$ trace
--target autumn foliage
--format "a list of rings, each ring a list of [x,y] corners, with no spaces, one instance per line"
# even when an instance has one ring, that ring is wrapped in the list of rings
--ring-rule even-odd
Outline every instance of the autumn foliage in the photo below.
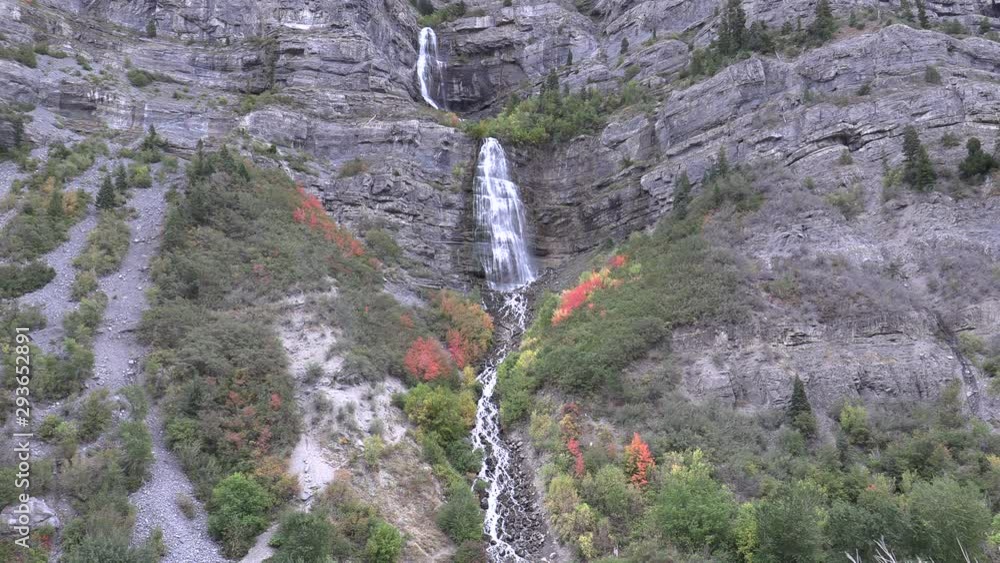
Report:
[[[631,478],[631,482],[640,487],[648,484],[649,473],[655,466],[655,461],[647,444],[643,441],[638,433],[634,433],[632,441],[625,449],[626,458],[625,462],[626,466],[626,472]]]
[[[448,327],[445,336],[449,354],[456,365],[461,369],[476,363],[484,357],[490,346],[494,327],[493,320],[478,303],[464,299],[453,292],[442,290],[435,298],[438,311]]]
[[[432,381],[451,371],[448,356],[441,345],[436,339],[419,337],[413,343],[407,352],[404,359],[404,366],[408,373],[423,381]]]
[[[293,218],[295,222],[306,225],[311,229],[322,232],[326,240],[334,242],[345,255],[359,257],[364,255],[364,246],[346,230],[335,223],[327,214],[318,198],[305,192],[304,188],[299,187],[298,192],[301,200],[298,206],[293,212]]]
[[[574,459],[574,475],[579,478],[584,476],[585,472],[585,467],[583,455],[578,440],[575,438],[570,438],[567,443],[567,448]]]
[[[598,289],[609,287],[618,287],[623,281],[611,277],[612,271],[625,265],[628,259],[623,255],[616,255],[609,260],[607,266],[598,271],[594,271],[584,276],[576,287],[563,291],[560,297],[560,302],[553,315],[551,322],[554,327],[571,316],[573,312],[585,304]]]

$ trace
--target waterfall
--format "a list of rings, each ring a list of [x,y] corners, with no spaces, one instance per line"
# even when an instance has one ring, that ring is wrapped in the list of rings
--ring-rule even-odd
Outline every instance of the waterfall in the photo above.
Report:
[[[438,58],[437,38],[434,30],[429,27],[423,27],[419,35],[419,53],[416,71],[422,96],[425,102],[435,109],[441,109],[434,100],[434,94],[439,92],[443,82],[443,63]]]
[[[487,552],[493,562],[527,562],[521,555],[540,545],[542,536],[524,523],[535,511],[534,502],[518,492],[526,484],[519,481],[512,463],[512,451],[502,439],[498,406],[494,397],[498,368],[526,328],[528,310],[525,288],[536,278],[525,239],[525,218],[517,186],[510,178],[506,156],[497,139],[487,138],[480,150],[474,184],[477,230],[482,241],[479,251],[490,291],[486,299],[497,304],[491,308],[497,321],[497,345],[477,379],[482,387],[472,439],[474,449],[484,452],[484,461],[477,478],[487,483],[484,531],[491,539]]]
[[[474,184],[475,209],[478,231],[481,241],[479,253],[489,286],[496,291],[510,291],[527,285],[533,281],[535,276],[524,233],[525,217],[517,186],[510,177],[506,155],[500,143],[495,138],[486,138],[480,150]]]

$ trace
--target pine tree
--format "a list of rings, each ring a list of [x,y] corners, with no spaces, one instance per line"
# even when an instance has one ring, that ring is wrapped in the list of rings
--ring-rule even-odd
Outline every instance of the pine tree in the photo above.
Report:
[[[900,10],[903,18],[907,21],[913,21],[913,14],[908,0],[900,0]]]
[[[918,19],[921,28],[927,29],[929,27],[929,23],[925,7],[923,0],[916,0],[917,11]]]
[[[128,188],[128,181],[126,168],[123,164],[119,163],[115,170],[115,187],[118,192],[124,193]]]
[[[719,50],[722,54],[731,55],[737,53],[745,46],[746,20],[746,15],[741,4],[741,0],[728,0],[723,12],[723,14],[718,35],[718,46]]]
[[[930,189],[936,180],[936,174],[925,147],[921,143],[916,129],[911,125],[903,129],[904,180],[913,188],[919,191],[926,191]]]
[[[836,30],[836,22],[828,0],[819,0],[816,5],[815,18],[811,30],[812,34],[822,41],[830,40]]]
[[[682,220],[686,218],[690,198],[691,184],[686,169],[679,177],[674,190],[673,213],[675,218]]]
[[[793,390],[787,413],[790,424],[804,435],[808,437],[812,436],[815,432],[816,428],[816,421],[806,394],[804,385],[800,378],[796,376],[793,383]]]
[[[49,216],[57,219],[63,217],[63,195],[60,188],[56,187],[52,192],[48,205],[47,211]]]
[[[157,30],[155,20],[150,20],[147,24],[146,29],[146,33],[149,38],[155,38],[157,34]]]
[[[973,137],[968,140],[966,147],[967,149],[967,156],[963,162],[959,165],[960,176],[965,179],[975,179],[983,177],[998,165],[996,159],[991,155],[982,150],[981,142],[978,138]]]
[[[105,176],[103,180],[96,199],[96,205],[99,209],[106,210],[114,208],[117,204],[114,187],[110,176]]]
[[[566,64],[566,66],[572,66],[573,64],[573,52],[570,50],[567,55]]]
[[[624,55],[628,53],[629,49],[629,43],[627,38],[623,37],[620,44],[620,55]]]

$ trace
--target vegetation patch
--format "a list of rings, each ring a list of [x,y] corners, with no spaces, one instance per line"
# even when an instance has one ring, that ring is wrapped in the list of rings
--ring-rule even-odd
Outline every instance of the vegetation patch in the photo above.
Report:
[[[646,95],[642,88],[634,82],[627,82],[619,93],[605,94],[588,88],[579,93],[564,93],[560,90],[558,76],[553,70],[546,79],[539,95],[525,100],[514,97],[503,111],[496,117],[463,124],[465,131],[476,138],[494,137],[514,145],[539,146],[568,141],[576,136],[595,132],[604,124],[608,114],[618,109],[645,101]]]

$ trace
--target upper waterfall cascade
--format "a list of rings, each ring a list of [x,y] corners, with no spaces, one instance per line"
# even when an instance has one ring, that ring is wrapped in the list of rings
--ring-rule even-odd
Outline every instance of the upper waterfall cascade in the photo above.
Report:
[[[509,291],[529,285],[536,278],[525,235],[525,215],[517,184],[512,181],[505,152],[497,139],[487,138],[480,149],[474,183],[475,210],[478,230],[482,242],[479,253],[489,286],[496,291]]]
[[[427,104],[436,109],[442,109],[435,100],[435,95],[440,93],[443,82],[443,62],[438,59],[438,49],[437,38],[434,30],[428,27],[423,27],[419,35],[419,52],[416,71],[420,87],[422,97]]]

